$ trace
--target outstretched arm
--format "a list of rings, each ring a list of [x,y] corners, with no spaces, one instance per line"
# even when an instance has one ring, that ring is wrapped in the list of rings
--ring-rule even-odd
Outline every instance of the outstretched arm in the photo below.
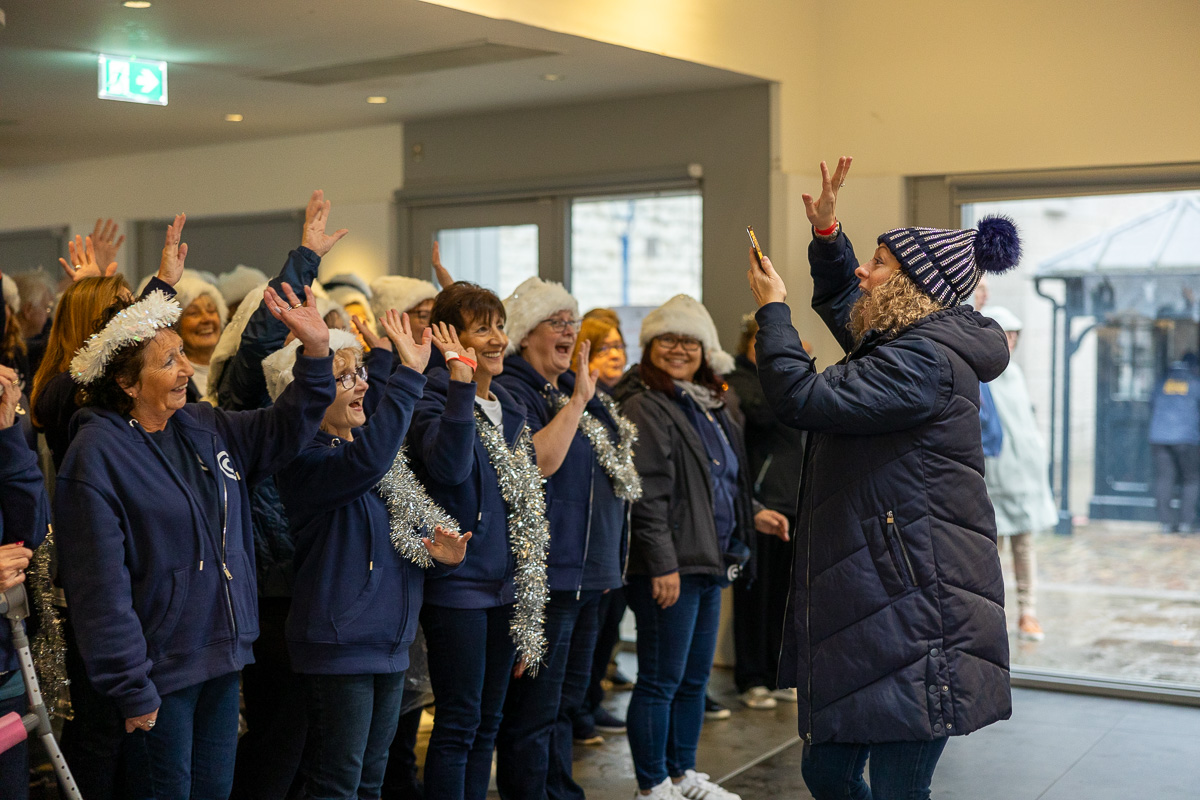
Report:
[[[590,352],[590,342],[585,341],[581,344],[577,357],[576,383],[570,400],[547,424],[532,436],[539,470],[543,477],[550,477],[560,468],[568,452],[586,405],[594,397],[599,370],[590,371],[588,367]]]

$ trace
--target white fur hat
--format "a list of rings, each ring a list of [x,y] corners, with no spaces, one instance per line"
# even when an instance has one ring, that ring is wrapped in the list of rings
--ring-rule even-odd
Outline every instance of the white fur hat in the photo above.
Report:
[[[202,295],[208,295],[216,305],[222,328],[227,324],[229,315],[227,306],[221,293],[214,284],[203,279],[202,274],[193,270],[185,269],[180,279],[174,287],[177,301],[185,312],[189,305]],[[137,293],[139,297],[153,276],[146,276],[139,285]]]
[[[326,279],[321,283],[330,291],[340,286],[347,286],[355,288],[370,300],[372,291],[366,280],[357,274],[348,272],[337,274]]]
[[[542,321],[563,310],[568,310],[577,318],[579,314],[578,303],[560,283],[544,281],[535,276],[523,281],[503,303],[507,318],[505,327],[509,338],[509,343],[506,353],[511,354],[519,351],[521,341]]]
[[[331,287],[326,287],[327,298],[342,306],[344,310],[349,305],[356,303],[362,306],[367,323],[372,329],[376,329],[376,319],[371,307],[368,295],[348,285],[339,285]]]
[[[665,334],[673,334],[693,337],[701,342],[709,365],[717,374],[727,374],[734,369],[734,359],[721,348],[715,326],[706,308],[698,301],[688,295],[678,294],[648,314],[643,320],[639,338],[642,349],[646,349],[652,339]]]
[[[1020,332],[1022,329],[1022,321],[1011,311],[1004,307],[989,304],[979,313],[997,322],[1005,332]]]
[[[299,340],[294,340],[263,360],[262,365],[269,395],[274,402],[294,378],[293,371],[297,356],[297,352],[301,344]],[[339,329],[329,329],[329,347],[332,354],[341,350],[352,348],[361,353],[362,347],[353,335]]]
[[[371,308],[377,319],[383,317],[390,308],[403,313],[425,301],[436,297],[439,291],[431,282],[410,277],[389,275],[378,278],[370,284],[371,296]]]
[[[250,291],[266,282],[268,278],[262,271],[239,264],[234,269],[219,276],[217,285],[227,304],[231,305],[240,302]]]
[[[14,315],[20,311],[21,303],[20,293],[16,282],[8,275],[2,275],[2,285],[3,301],[9,308]]]

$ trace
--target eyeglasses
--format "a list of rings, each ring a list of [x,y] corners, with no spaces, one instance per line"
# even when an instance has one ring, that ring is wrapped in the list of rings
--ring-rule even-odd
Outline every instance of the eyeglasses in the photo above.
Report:
[[[336,380],[342,389],[351,389],[356,385],[358,378],[365,382],[368,378],[368,373],[366,367],[362,366],[353,371],[337,376]]]
[[[678,337],[668,334],[657,337],[656,341],[660,343],[665,350],[670,350],[678,346],[688,353],[695,353],[700,351],[702,346],[701,342],[697,339],[684,337]]]
[[[540,324],[548,324],[553,331],[557,334],[561,334],[569,327],[576,332],[580,330],[582,321],[577,319],[564,320],[562,319],[551,318],[542,320]]]
[[[602,344],[596,349],[594,355],[599,356],[606,355],[612,352],[624,352],[626,348],[624,344],[618,343],[613,343],[611,344]]]

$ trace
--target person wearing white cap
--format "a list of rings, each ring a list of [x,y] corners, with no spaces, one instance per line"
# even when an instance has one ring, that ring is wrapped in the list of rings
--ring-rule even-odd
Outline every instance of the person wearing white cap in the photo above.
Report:
[[[548,561],[549,601],[546,608],[547,657],[538,675],[516,677],[510,684],[497,745],[497,785],[502,798],[583,798],[583,791],[571,778],[573,734],[570,711],[581,705],[587,692],[598,629],[600,600],[604,593],[622,587],[621,554],[628,504],[641,495],[641,482],[632,460],[637,431],[607,394],[595,392],[599,372],[589,369],[590,343],[584,342],[575,356],[577,371],[570,371],[580,324],[578,304],[562,285],[531,276],[505,300],[509,338],[503,373],[495,379],[525,405],[540,463],[551,451],[561,464],[545,484],[551,546]]]
[[[736,579],[750,559],[754,531],[787,537],[787,518],[753,502],[740,417],[727,403],[727,386],[719,374],[733,369],[733,358],[720,347],[715,327],[704,305],[685,295],[677,295],[646,316],[640,333],[643,361],[629,370],[613,391],[625,414],[638,426],[640,440],[635,451],[635,466],[642,479],[643,497],[633,504],[627,572],[627,601],[637,620],[638,678],[628,709],[627,729],[640,795],[656,798],[692,797],[713,800],[738,800],[696,768],[696,752],[705,715],[705,695],[717,641],[722,589]]]
[[[997,533],[1001,540],[1007,540],[1012,551],[1017,585],[1018,613],[1018,638],[1030,641],[1041,641],[1045,636],[1036,616],[1036,573],[1035,534],[1055,526],[1058,516],[1049,482],[1048,451],[1039,429],[1023,371],[1015,361],[1011,360],[1004,372],[988,384],[1003,433],[999,455],[985,459],[984,479],[996,515]],[[1010,353],[1016,350],[1023,322],[1006,307],[988,305],[982,314],[996,321],[1006,332]]]
[[[251,291],[267,282],[268,277],[260,270],[239,264],[234,269],[219,276],[216,284],[226,303],[230,317],[236,314],[237,308],[242,301]]]

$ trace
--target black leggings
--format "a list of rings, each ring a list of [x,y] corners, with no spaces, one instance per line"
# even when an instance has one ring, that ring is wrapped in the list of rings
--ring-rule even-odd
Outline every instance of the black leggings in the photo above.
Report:
[[[1171,525],[1175,522],[1170,503],[1175,493],[1176,486],[1181,486],[1178,522],[1185,526],[1195,526],[1198,505],[1200,501],[1200,445],[1152,445],[1155,474],[1155,492],[1159,521],[1165,525]]]

